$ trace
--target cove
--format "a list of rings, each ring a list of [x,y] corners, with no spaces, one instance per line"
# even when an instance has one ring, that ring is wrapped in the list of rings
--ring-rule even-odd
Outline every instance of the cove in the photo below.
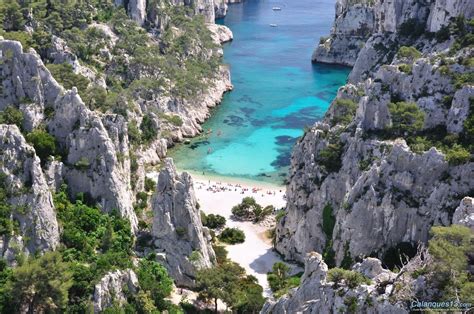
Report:
[[[181,144],[171,150],[170,154],[179,169],[209,175],[242,178],[280,184],[284,182],[290,163],[291,150],[295,142],[303,133],[303,128],[322,118],[339,87],[344,84],[350,69],[331,65],[315,65],[310,62],[312,52],[320,37],[329,33],[334,16],[335,0],[301,0],[285,1],[247,0],[243,3],[230,5],[227,16],[216,22],[228,26],[234,34],[234,40],[224,46],[224,60],[230,67],[234,90],[225,95],[221,104],[213,112],[211,117],[203,126],[203,130],[212,130],[212,134],[200,136],[191,140],[189,144]],[[282,7],[281,11],[271,10],[274,6]],[[276,23],[277,27],[269,26]]]

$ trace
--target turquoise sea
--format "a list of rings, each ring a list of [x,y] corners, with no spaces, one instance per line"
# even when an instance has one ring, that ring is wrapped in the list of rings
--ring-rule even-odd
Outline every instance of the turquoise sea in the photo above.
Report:
[[[221,105],[214,110],[212,116],[202,127],[206,130],[213,130],[210,135],[203,135],[194,139],[188,144],[180,144],[169,152],[179,169],[220,176],[243,178],[281,184],[285,179],[290,161],[291,149],[295,142],[303,133],[303,128],[322,118],[339,87],[345,83],[349,68],[327,65],[313,65],[310,61],[312,52],[320,37],[328,34],[333,21],[335,0],[296,0],[290,1],[268,0],[247,0],[243,3],[230,5],[227,17],[216,22],[226,25],[233,31],[234,41],[224,46],[224,62],[230,66],[234,90],[226,94]],[[276,6],[281,7],[281,11],[271,10]],[[272,28],[270,24],[278,24]]]

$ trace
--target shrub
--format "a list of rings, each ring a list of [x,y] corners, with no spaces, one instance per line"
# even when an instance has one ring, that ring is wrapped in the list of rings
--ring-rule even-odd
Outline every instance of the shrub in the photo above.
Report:
[[[370,284],[370,279],[355,271],[347,270],[340,268],[333,268],[328,271],[328,276],[327,274],[328,281],[334,282],[335,286],[337,287],[344,283],[346,285],[350,288],[353,289],[363,284]]]
[[[438,289],[441,298],[447,299],[454,298],[461,292],[465,297],[464,302],[473,302],[474,298],[471,293],[466,293],[473,286],[469,279],[469,254],[474,251],[474,233],[468,227],[457,225],[453,225],[448,227],[432,227],[431,232],[432,238],[429,242],[429,252],[433,257],[433,262],[427,266],[431,274],[427,277],[428,281]]]
[[[55,138],[51,135],[45,131],[40,129],[38,129],[33,131],[26,136],[27,141],[32,144],[35,149],[36,153],[40,158],[42,162],[46,161],[47,157],[51,156],[56,154],[56,145]]]
[[[228,252],[223,245],[214,245],[212,246],[216,256],[216,259],[218,264],[222,264],[228,261],[227,254],[228,256]]]
[[[275,218],[278,223],[284,216],[285,216],[286,212],[284,209],[282,209],[278,211]]]
[[[412,66],[407,64],[400,64],[398,67],[400,71],[405,73],[408,74],[412,74]]]
[[[180,237],[184,237],[182,236],[186,235],[187,231],[186,228],[182,227],[177,227],[175,230],[177,234]]]
[[[219,236],[219,240],[225,243],[231,244],[235,244],[242,243],[245,241],[245,235],[243,231],[237,228],[225,228]]]
[[[183,122],[181,118],[177,115],[167,115],[169,114],[160,113],[159,116],[161,118],[175,126],[179,126],[178,127],[183,125]]]
[[[85,157],[84,156],[80,158],[74,165],[76,169],[84,171],[90,168],[90,164],[89,160]]]
[[[403,46],[399,48],[398,54],[399,56],[405,58],[416,59],[421,57],[421,52],[420,52],[415,48],[411,46],[407,47],[408,46]]]
[[[155,189],[157,184],[156,181],[148,177],[145,177],[145,181],[144,186],[145,184],[145,190],[149,192],[153,192]]]
[[[326,148],[320,151],[318,155],[315,158],[318,163],[325,168],[328,173],[334,172],[338,172],[342,166],[342,162],[341,159],[343,151],[343,147],[341,143],[337,142],[338,143],[332,143],[328,144]]]
[[[264,219],[269,215],[274,212],[275,208],[271,205],[269,205],[262,209],[262,207],[260,206],[255,208],[253,212],[254,216],[254,222],[258,222],[263,220]]]
[[[153,140],[157,137],[157,127],[153,119],[150,115],[151,114],[148,114],[143,117],[142,123],[141,121],[140,128],[142,133],[141,138],[142,138],[144,142],[149,142]]]
[[[269,283],[271,289],[273,293],[276,298],[280,297],[288,292],[292,288],[299,286],[301,278],[301,273],[291,277],[288,277],[288,272],[290,269],[285,263],[281,262],[276,262],[272,267],[272,271],[267,274],[267,279]]]
[[[211,229],[218,229],[224,227],[226,223],[226,218],[217,214],[212,214],[206,215],[202,212],[201,218],[205,218],[202,221],[203,225]]]
[[[155,261],[148,259],[144,259],[139,262],[139,265],[137,271],[137,275],[140,286],[140,289],[149,292],[151,298],[154,304],[158,309],[163,310],[166,308],[166,303],[165,298],[169,296],[173,288],[173,280],[169,276],[166,270],[162,265]]]
[[[241,219],[251,220],[255,219],[256,215],[255,214],[260,212],[261,208],[261,207],[256,201],[253,197],[245,197],[240,204],[237,205],[232,208],[232,214],[238,218]]]
[[[129,142],[133,145],[140,145],[141,141],[141,134],[139,129],[135,120],[133,120],[128,123],[128,136]]]
[[[323,231],[328,239],[332,239],[333,230],[336,222],[335,218],[333,214],[333,210],[332,206],[329,203],[324,206],[323,211],[323,222],[322,227]]]
[[[415,103],[398,102],[396,103],[390,103],[388,107],[390,112],[392,122],[392,126],[390,127],[390,131],[394,134],[398,136],[405,134],[412,134],[422,129],[424,124],[424,119],[425,115],[418,107]]]
[[[75,74],[71,65],[66,63],[60,64],[48,64],[47,67],[49,71],[50,71],[52,75],[63,87],[67,89],[71,89],[75,86],[77,88],[81,98],[86,99],[87,97],[86,91],[89,84],[89,80],[85,77],[79,74]]]
[[[4,110],[0,112],[0,123],[3,124],[12,124],[16,125],[21,131],[23,129],[22,124],[23,126],[24,117],[22,111],[13,106],[7,106]]]
[[[458,144],[454,144],[451,149],[448,149],[446,153],[446,159],[450,164],[455,165],[459,165],[470,161],[471,157],[471,155],[469,151],[465,148]]]
[[[349,99],[339,99],[339,98],[335,100],[334,107],[334,115],[332,119],[332,123],[333,125],[340,124],[346,125],[350,123],[354,117],[355,114],[357,109],[357,105],[353,100]]]

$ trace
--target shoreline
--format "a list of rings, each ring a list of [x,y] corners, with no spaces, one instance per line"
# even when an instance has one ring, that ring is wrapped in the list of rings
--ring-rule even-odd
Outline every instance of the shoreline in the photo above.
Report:
[[[176,168],[179,173],[185,172],[189,173],[195,182],[199,181],[202,182],[208,182],[208,181],[216,183],[220,182],[227,184],[239,184],[246,187],[255,187],[268,190],[275,191],[286,191],[286,185],[282,183],[280,186],[280,184],[263,181],[261,181],[245,178],[206,173],[204,174],[198,171],[183,169],[176,165]]]

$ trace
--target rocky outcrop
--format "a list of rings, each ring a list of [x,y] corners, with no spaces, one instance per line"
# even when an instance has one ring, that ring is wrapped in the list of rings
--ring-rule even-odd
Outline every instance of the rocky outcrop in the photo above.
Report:
[[[374,31],[375,25],[375,21],[373,9],[371,5],[371,1],[361,1],[352,5],[352,1],[343,0],[337,0],[336,5],[335,22],[331,31],[331,35],[327,38],[321,38],[319,45],[312,55],[312,62],[334,63],[352,66],[357,58],[359,51],[363,47],[365,42]]]
[[[339,20],[351,16],[349,11],[365,9],[373,13],[372,33],[359,52],[349,79],[350,83],[340,89],[323,121],[315,124],[296,145],[293,152],[287,196],[287,214],[276,227],[276,249],[287,258],[303,261],[305,254],[312,251],[324,252],[326,257],[333,254],[336,266],[345,260],[376,256],[383,258],[392,248],[404,245],[415,247],[418,242],[427,242],[431,225],[450,225],[452,216],[461,199],[471,193],[474,187],[474,163],[465,158],[462,162],[451,161],[445,153],[451,149],[436,142],[465,137],[465,122],[471,114],[473,90],[472,82],[455,83],[454,78],[471,74],[473,66],[461,61],[472,56],[472,47],[453,48],[454,37],[441,42],[423,34],[400,34],[400,29],[429,24],[433,6],[416,1],[337,1],[335,27],[331,40],[339,33],[348,33],[352,29],[357,29],[359,24],[346,24],[358,19]],[[394,120],[388,104],[398,102],[414,103],[423,115],[423,123],[416,135],[391,133]],[[330,56],[344,61],[336,63],[349,64],[343,60],[353,60],[353,51],[347,47],[339,49],[344,54]],[[348,114],[349,122],[343,123],[337,118],[345,114],[341,107],[354,105],[354,112]],[[441,138],[425,144],[414,143],[428,134]],[[464,1],[458,0],[444,6],[462,7]],[[451,56],[446,59],[442,54],[450,49]],[[402,54],[401,46],[410,46]],[[455,221],[465,221],[457,216]],[[467,10],[468,18],[473,15]]]
[[[449,23],[451,19],[456,17],[462,15],[466,17],[472,17],[474,14],[474,8],[471,1],[467,0],[435,0],[431,5],[430,13],[427,24],[427,30],[431,32],[435,32],[440,30],[444,26]]]
[[[210,242],[209,230],[202,226],[199,211],[196,206],[196,199],[194,193],[192,178],[188,173],[177,174],[172,159],[168,158],[164,160],[164,168],[159,174],[157,189],[152,200],[153,216],[153,229],[152,233],[159,261],[163,263],[178,286],[193,287],[197,269],[211,267],[215,261],[215,255]]]
[[[161,23],[167,20],[166,13],[163,12],[165,7],[170,5],[174,6],[179,5],[188,6],[194,9],[195,14],[202,15],[207,23],[214,23],[215,19],[225,17],[227,10],[227,3],[231,3],[242,2],[239,0],[235,1],[231,0],[193,0],[189,1],[185,0],[174,0],[170,1],[166,0],[155,1],[143,0],[130,0],[126,9],[129,16],[140,25],[143,25],[148,22],[160,28]],[[124,1],[115,1],[115,6],[124,6]]]
[[[14,104],[20,108],[29,108],[23,111],[25,116],[41,115],[42,121],[34,118],[25,118],[33,126],[40,123],[47,124],[49,133],[55,137],[66,157],[61,168],[61,174],[68,185],[71,195],[75,195],[81,192],[86,194],[98,203],[104,211],[118,210],[121,216],[129,219],[133,230],[137,229],[137,221],[132,204],[134,197],[130,187],[130,164],[128,150],[127,126],[124,119],[116,115],[103,115],[88,109],[82,101],[75,88],[70,91],[65,91],[55,80],[43,64],[39,56],[32,50],[28,53],[23,53],[21,43],[5,40],[0,42],[0,50],[5,57],[2,65],[3,73],[3,91],[0,100],[0,110],[8,104]],[[43,113],[47,110],[53,113],[46,119]],[[54,175],[57,179],[59,172]],[[26,102],[28,106],[22,106]]]
[[[27,255],[53,250],[59,245],[59,230],[51,193],[40,164],[40,159],[36,156],[34,148],[27,144],[19,129],[15,126],[0,124],[0,188],[5,191],[6,202],[9,206],[11,211],[5,219],[10,220],[19,227],[0,236],[0,256],[6,259],[7,263],[14,264],[17,254],[23,253]]]
[[[126,303],[128,294],[133,294],[137,292],[139,287],[137,276],[133,270],[129,269],[127,270],[116,270],[116,271],[107,273],[95,286],[93,298],[94,309],[94,313],[99,313],[107,308],[117,304],[120,305]]]
[[[207,26],[211,33],[211,35],[215,43],[218,45],[231,41],[233,39],[233,35],[230,29],[227,27],[223,25],[213,24],[207,24]]]
[[[364,47],[366,42],[373,47],[373,43],[377,37],[398,32],[402,29],[408,36],[413,35],[417,28],[429,32],[436,32],[451,22],[453,18],[462,15],[468,19],[474,15],[474,9],[468,0],[455,0],[451,1],[441,0],[424,2],[415,0],[376,1],[368,0],[337,0],[335,21],[329,37],[321,40],[312,57],[313,62],[332,63],[352,66],[356,64],[356,60],[361,49],[370,49]],[[378,42],[379,48],[390,50],[390,44]],[[360,54],[367,57],[367,51]],[[363,57],[358,60],[364,62]]]
[[[379,260],[369,258],[356,265],[354,269],[371,280],[371,284],[363,284],[354,288],[350,288],[343,284],[331,282],[328,276],[328,268],[322,259],[320,254],[314,252],[308,254],[305,260],[305,270],[299,287],[292,290],[287,294],[276,301],[272,300],[268,301],[264,306],[261,313],[283,314],[286,313],[337,313],[341,312],[370,313],[410,313],[402,304],[393,305],[388,301],[393,288],[392,284],[396,274],[382,268]]]
[[[456,209],[453,216],[453,224],[463,225],[470,228],[470,229],[474,231],[474,198],[470,197],[466,197],[462,199],[460,204]]]

